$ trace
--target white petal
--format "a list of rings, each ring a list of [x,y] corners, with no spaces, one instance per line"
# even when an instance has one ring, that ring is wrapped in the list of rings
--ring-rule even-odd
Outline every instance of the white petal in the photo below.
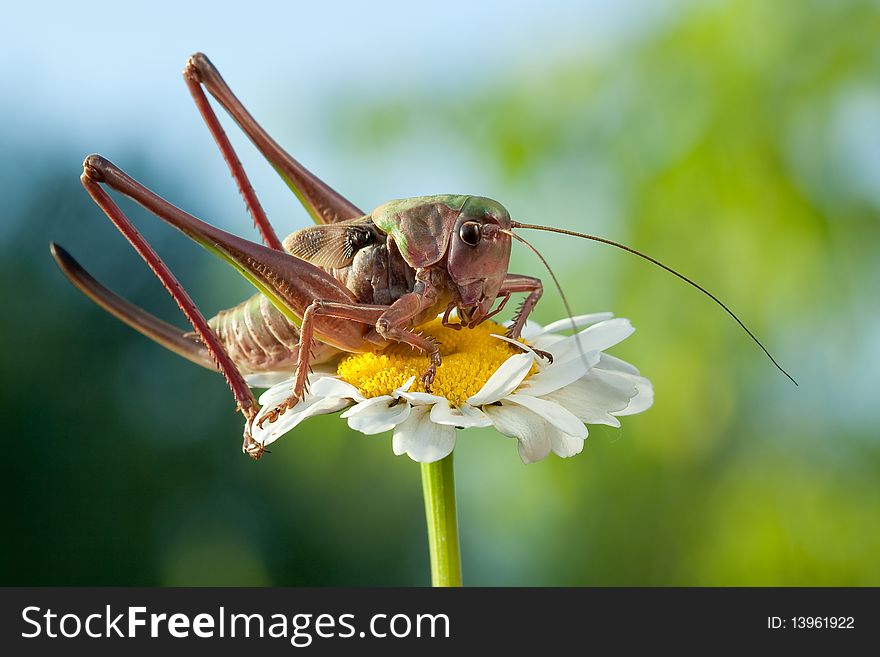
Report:
[[[544,327],[543,333],[553,333],[572,329],[572,323],[574,323],[574,328],[580,328],[611,319],[615,316],[612,312],[602,312],[591,314],[579,315],[572,318],[564,318],[551,323]]]
[[[510,357],[495,371],[478,392],[467,400],[471,406],[480,406],[493,403],[506,396],[518,387],[530,370],[535,358],[532,353],[522,353]]]
[[[335,397],[339,398],[346,397],[359,401],[364,399],[357,389],[340,380],[331,372],[326,371],[322,368],[316,367],[316,370],[308,375],[308,384],[307,393],[322,397]],[[263,392],[259,399],[261,406],[270,405],[274,406],[290,397],[293,391],[294,377],[288,374],[284,379]],[[314,392],[317,384],[318,392]]]
[[[341,414],[341,418],[346,419],[354,415],[370,410],[377,406],[383,407],[396,400],[389,395],[383,395],[377,397],[369,398],[352,406],[349,410]]]
[[[412,376],[403,384],[391,394],[396,397],[401,396],[402,393],[408,391],[415,381],[416,377]]]
[[[568,339],[569,336],[566,336],[558,334],[551,334],[547,333],[538,337],[531,342],[535,348],[544,350],[553,353],[552,347],[561,343]]]
[[[597,366],[592,372],[598,382],[605,386],[606,392],[612,388],[620,392],[622,396],[631,395],[627,405],[621,410],[608,411],[614,416],[631,415],[647,410],[653,403],[653,386],[647,378],[626,371],[616,370],[607,370]],[[629,365],[622,361],[623,365]]]
[[[392,429],[406,420],[410,413],[411,406],[404,401],[398,400],[388,395],[368,399],[356,405],[341,415],[341,417],[347,419],[350,428],[368,435],[378,434]]]
[[[264,423],[262,430],[254,421],[252,429],[253,438],[259,443],[267,445],[273,442],[291,430],[305,419],[315,416],[337,412],[350,404],[349,400],[330,398],[308,397],[284,413],[273,423]],[[274,406],[264,406],[256,419],[257,421]]]
[[[581,452],[584,446],[585,437],[574,436],[560,432],[556,432],[551,437],[552,447],[552,451],[560,457],[565,458],[573,456]]]
[[[537,397],[543,396],[567,385],[583,377],[587,371],[598,363],[600,358],[600,352],[589,352],[582,358],[576,358],[563,362],[557,362],[556,360],[524,381],[516,391]]]
[[[434,423],[463,428],[480,427],[487,427],[492,425],[491,421],[483,412],[476,408],[466,405],[459,408],[452,408],[447,399],[442,399],[433,405],[430,411],[430,418]]]
[[[547,395],[546,398],[559,403],[581,420],[589,424],[605,424],[619,428],[620,423],[614,415],[624,411],[629,406],[630,400],[638,395],[637,382],[631,375],[601,370],[594,368],[581,379],[565,387]]]
[[[325,376],[318,379],[310,384],[309,392],[313,395],[323,397],[346,398],[361,402],[366,399],[356,387],[346,382],[334,377]]]
[[[545,328],[536,322],[527,319],[522,329],[521,334],[522,339],[530,341],[546,332]],[[507,327],[513,324],[512,320],[503,324]]]
[[[451,453],[455,445],[455,429],[449,426],[436,424],[430,420],[430,407],[425,405],[413,407],[408,419],[395,428],[392,443],[394,453],[398,455],[406,453],[415,461],[427,463],[437,461],[445,457]]]
[[[598,365],[601,369],[620,371],[636,375],[640,374],[639,370],[634,366],[627,362],[603,352],[600,357],[600,361]]]
[[[281,382],[285,381],[291,378],[291,372],[288,370],[277,372],[264,372],[245,374],[244,378],[248,386],[252,388],[269,388],[274,386]]]
[[[532,355],[538,371],[539,372],[547,367],[546,361],[535,352],[533,348],[517,339],[510,338],[504,335],[494,334],[489,334],[493,337],[509,343],[515,347],[527,353]]]
[[[580,356],[581,352],[586,353],[593,351],[603,351],[620,342],[633,333],[634,329],[628,319],[622,318],[615,318],[591,326],[574,336],[570,336],[555,346],[553,352],[555,360],[563,362]],[[578,342],[582,345],[578,349]]]
[[[583,423],[572,413],[556,402],[521,394],[511,394],[506,400],[525,407],[538,415],[564,433],[585,438],[587,437],[587,430]]]
[[[292,376],[276,384],[261,394],[258,400],[261,406],[276,406],[282,401],[288,398],[292,392],[294,381]]]
[[[614,412],[613,415],[618,416],[622,416],[631,415],[645,411],[652,406],[654,398],[653,386],[649,380],[643,377],[633,377],[637,392],[635,396],[631,398],[628,405],[624,410]]]
[[[429,393],[417,392],[400,392],[399,396],[408,401],[414,405],[432,405],[446,400],[443,397]]]
[[[552,444],[551,434],[557,431],[554,427],[526,408],[502,401],[500,405],[490,405],[485,407],[484,411],[492,420],[496,428],[503,434],[517,438],[519,455],[525,464],[541,460],[549,454]]]
[[[495,334],[490,334],[491,336],[511,344],[517,348],[525,352],[532,353],[536,359],[537,356],[531,347],[517,339],[511,338],[505,335]]]

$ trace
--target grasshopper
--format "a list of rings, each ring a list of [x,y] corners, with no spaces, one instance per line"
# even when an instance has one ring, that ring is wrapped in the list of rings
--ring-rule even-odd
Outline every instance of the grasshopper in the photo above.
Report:
[[[54,243],[49,247],[61,270],[77,288],[114,316],[166,348],[202,366],[221,372],[245,421],[243,452],[258,460],[266,450],[250,434],[259,409],[246,378],[295,371],[291,395],[259,420],[273,422],[304,397],[311,366],[329,361],[342,352],[376,351],[401,342],[428,355],[429,365],[420,378],[428,391],[441,361],[439,343],[419,333],[418,326],[442,314],[444,325],[455,329],[472,328],[501,312],[513,293],[527,294],[507,329],[507,337],[516,339],[543,293],[539,278],[507,272],[513,238],[528,245],[547,266],[547,262],[514,228],[546,230],[606,243],[638,255],[678,276],[720,304],[759,345],[782,372],[788,375],[744,324],[722,302],[694,282],[651,257],[622,244],[591,235],[514,221],[501,203],[476,195],[437,195],[391,201],[366,214],[313,174],[278,145],[247,111],[206,56],[198,52],[189,58],[182,75],[195,103],[224,158],[264,244],[254,243],[204,222],[169,203],[98,154],[85,157],[81,181],[87,192],[153,271],[189,321],[193,331],[182,331],[123,299],[99,283],[65,250]],[[258,289],[255,295],[207,320],[163,261],[106,192],[104,187],[130,198],[231,265]],[[233,119],[294,192],[316,224],[280,240],[271,225],[209,101],[206,90]]]

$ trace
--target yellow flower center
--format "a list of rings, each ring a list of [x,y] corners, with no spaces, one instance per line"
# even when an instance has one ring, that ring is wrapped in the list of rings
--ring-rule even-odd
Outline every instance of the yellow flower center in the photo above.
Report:
[[[426,336],[435,338],[439,342],[442,363],[437,369],[431,392],[447,399],[454,406],[460,406],[470,397],[478,392],[499,366],[511,356],[523,352],[509,343],[495,338],[491,334],[504,335],[506,328],[489,320],[472,329],[456,330],[444,327],[439,318],[418,328]],[[404,344],[396,344],[378,353],[350,354],[341,360],[337,368],[338,377],[356,387],[367,398],[389,394],[401,386],[411,377],[417,377],[409,391],[425,392],[420,376],[428,369],[430,362],[428,357]],[[530,376],[536,368],[533,366]]]

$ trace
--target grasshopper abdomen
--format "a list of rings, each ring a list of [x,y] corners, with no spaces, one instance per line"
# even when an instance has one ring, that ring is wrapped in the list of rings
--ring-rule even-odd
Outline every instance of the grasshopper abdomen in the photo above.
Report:
[[[291,371],[295,368],[299,351],[300,329],[275,307],[266,296],[258,293],[234,307],[218,312],[208,323],[242,374]],[[339,351],[323,343],[316,343],[312,348],[312,364],[325,362]]]

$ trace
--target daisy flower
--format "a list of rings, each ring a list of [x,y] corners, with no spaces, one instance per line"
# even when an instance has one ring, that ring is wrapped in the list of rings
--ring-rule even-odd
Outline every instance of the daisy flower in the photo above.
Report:
[[[620,427],[619,417],[645,411],[653,402],[653,386],[634,366],[603,352],[634,333],[630,321],[605,312],[563,319],[544,327],[528,321],[520,341],[504,337],[505,327],[489,321],[466,331],[443,327],[439,318],[421,328],[440,342],[442,359],[429,394],[419,380],[428,365],[428,358],[400,344],[378,353],[345,354],[336,364],[318,369],[310,375],[308,392],[302,400],[273,423],[253,427],[253,438],[265,447],[310,417],[339,411],[352,429],[371,435],[393,431],[392,445],[395,455],[406,454],[415,461],[429,463],[445,458],[454,448],[458,429],[493,426],[502,434],[516,439],[520,456],[525,464],[541,460],[551,452],[565,458],[580,453],[588,434],[587,423]],[[291,377],[264,391],[259,400],[264,410],[257,418],[288,396],[293,383]],[[569,336],[558,333],[573,326],[581,331]],[[551,353],[552,364],[534,350]]]

